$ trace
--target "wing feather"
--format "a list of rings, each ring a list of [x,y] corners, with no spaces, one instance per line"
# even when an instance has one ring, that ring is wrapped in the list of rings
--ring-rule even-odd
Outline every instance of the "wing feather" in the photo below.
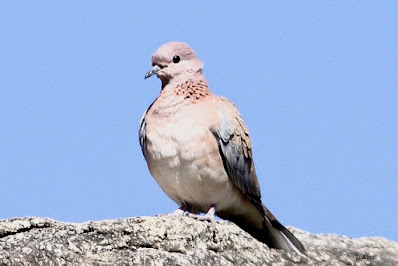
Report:
[[[139,140],[142,152],[145,158],[146,158],[146,123],[145,119],[146,115],[156,100],[155,101],[151,103],[151,104],[145,112],[144,112],[140,121],[139,136]]]
[[[146,159],[146,127],[145,116],[147,112],[145,111],[140,121],[139,136],[139,141],[141,148],[143,154]]]
[[[231,181],[261,212],[263,212],[261,201],[261,194],[258,181],[255,170],[252,155],[252,148],[249,133],[237,108],[232,102],[225,98],[221,97],[218,112],[220,120],[220,124],[212,128],[212,132],[217,140],[220,154],[224,163],[224,167]]]

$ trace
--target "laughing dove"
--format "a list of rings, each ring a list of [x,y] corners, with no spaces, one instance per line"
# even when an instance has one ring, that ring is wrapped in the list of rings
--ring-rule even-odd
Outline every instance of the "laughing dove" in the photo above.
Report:
[[[203,63],[199,60],[194,51],[186,43],[173,42],[162,45],[152,56],[152,69],[146,74],[145,79],[155,74],[162,81],[162,91],[144,114],[140,124],[139,135],[140,144],[150,172],[158,184],[169,197],[180,206],[180,213],[188,212],[194,214],[207,213],[206,218],[214,219],[214,214],[224,219],[230,220],[257,239],[272,248],[282,249],[286,251],[304,252],[304,247],[294,235],[280,223],[262,203],[260,189],[252,157],[252,146],[248,131],[236,106],[228,99],[212,94],[202,72]]]

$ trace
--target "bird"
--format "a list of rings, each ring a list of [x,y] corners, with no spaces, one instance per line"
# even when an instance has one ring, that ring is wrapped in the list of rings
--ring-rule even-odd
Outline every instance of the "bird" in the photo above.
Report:
[[[237,107],[228,99],[212,93],[202,71],[204,65],[190,46],[182,42],[169,42],[159,47],[151,57],[152,68],[145,75],[145,79],[155,75],[161,80],[161,90],[156,99],[143,114],[139,129],[139,143],[151,174],[161,188],[179,207],[173,214],[178,215],[187,214],[200,220],[210,220],[215,227],[214,215],[234,223],[270,248],[281,249],[289,252],[304,253],[305,249],[301,242],[285,227],[281,224],[262,202],[260,188],[253,161],[252,144],[248,130]]]

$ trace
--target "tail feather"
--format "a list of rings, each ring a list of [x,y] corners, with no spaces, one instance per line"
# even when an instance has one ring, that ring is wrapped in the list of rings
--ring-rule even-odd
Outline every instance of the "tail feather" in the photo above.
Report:
[[[274,243],[275,247],[281,249],[288,251],[294,251],[304,253],[305,249],[301,242],[285,227],[281,224],[269,210],[261,203],[263,212],[264,220],[263,230],[269,233],[272,237],[270,237]]]
[[[287,251],[293,251],[297,253],[305,253],[305,249],[301,242],[285,227],[276,220],[272,223],[266,219],[264,222],[263,229],[260,235],[258,235],[259,240],[265,243],[271,248],[281,249]]]
[[[262,213],[263,219],[261,228],[259,228],[258,223],[254,224],[252,219],[246,215],[240,215],[238,216],[225,213],[218,214],[220,217],[231,221],[250,234],[259,241],[264,243],[270,248],[280,249],[291,252],[292,251],[301,254],[299,253],[305,254],[305,249],[302,243],[285,227],[280,223],[264,205],[262,205],[263,209]]]

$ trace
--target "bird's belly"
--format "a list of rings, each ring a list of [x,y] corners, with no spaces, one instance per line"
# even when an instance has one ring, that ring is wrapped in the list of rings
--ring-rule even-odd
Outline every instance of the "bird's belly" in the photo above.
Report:
[[[239,199],[234,199],[238,195],[232,190],[236,189],[230,182],[224,169],[222,161],[215,138],[210,131],[204,128],[192,127],[186,129],[174,130],[168,129],[166,125],[162,130],[162,133],[147,135],[147,159],[150,172],[165,193],[180,206],[186,204],[192,208],[190,212],[207,212],[212,205],[216,205],[217,210],[225,209]],[[180,135],[177,131],[185,133]]]

